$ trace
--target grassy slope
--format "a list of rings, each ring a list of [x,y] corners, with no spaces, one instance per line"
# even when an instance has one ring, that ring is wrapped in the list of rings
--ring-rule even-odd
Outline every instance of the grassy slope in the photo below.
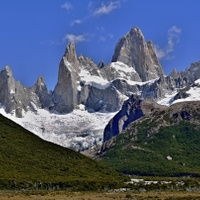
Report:
[[[137,140],[134,141],[131,135],[131,129],[134,128],[134,124],[127,130],[123,133],[117,136],[115,146],[102,156],[102,160],[104,164],[117,170],[121,172],[132,174],[146,175],[167,176],[178,176],[190,174],[200,176],[200,161],[199,157],[200,153],[200,130],[195,128],[195,126],[187,122],[182,122],[177,125],[168,127],[161,127],[160,131],[147,138],[147,131],[156,125],[147,120],[139,124],[137,128],[138,129]],[[173,160],[168,160],[166,156],[171,156]]]
[[[1,115],[0,116],[0,180],[0,188],[11,188],[16,186],[16,182],[22,185],[26,183],[33,185],[37,182],[41,182],[46,184],[51,183],[59,184],[61,186],[69,186],[80,185],[81,182],[92,187],[99,184],[99,188],[110,184],[111,185],[123,178],[123,176],[99,163],[88,158],[78,153],[51,143],[44,141]]]

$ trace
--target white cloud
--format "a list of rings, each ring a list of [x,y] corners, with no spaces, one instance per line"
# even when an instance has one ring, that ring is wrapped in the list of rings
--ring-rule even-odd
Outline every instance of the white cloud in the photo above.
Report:
[[[114,35],[112,34],[108,34],[108,37],[111,39],[115,38],[114,37]]]
[[[70,26],[74,26],[76,24],[81,24],[83,21],[79,19],[75,19],[77,20],[73,20],[70,24]]]
[[[177,26],[172,26],[168,31],[168,41],[166,46],[167,47],[161,48],[157,45],[155,45],[155,51],[158,58],[161,59],[165,58],[169,58],[169,54],[174,51],[174,45],[180,42],[180,35],[182,30],[181,29],[176,27]]]
[[[73,8],[73,6],[68,2],[64,3],[66,4],[61,5],[61,8],[63,8],[67,10],[69,10]]]
[[[100,36],[99,39],[99,41],[104,42],[106,41],[106,37],[102,36]]]
[[[95,10],[93,14],[96,16],[101,15],[109,14],[110,13],[114,10],[120,7],[121,6],[121,2],[119,1],[112,1],[107,4],[102,3],[100,7]]]
[[[68,40],[70,42],[75,42],[76,43],[86,41],[86,39],[85,35],[81,35],[67,34],[63,39],[63,41]]]
[[[105,27],[98,27],[100,26],[96,27],[96,30],[99,32],[105,32],[106,28],[105,30]]]
[[[99,37],[99,41],[104,42],[108,39],[113,39],[114,35],[112,34],[106,34],[108,35],[101,36]]]
[[[88,4],[88,9],[91,11],[93,7],[93,2],[91,0]]]

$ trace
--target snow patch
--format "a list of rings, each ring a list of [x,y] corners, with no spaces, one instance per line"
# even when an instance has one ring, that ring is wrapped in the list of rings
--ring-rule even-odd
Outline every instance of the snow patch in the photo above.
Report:
[[[125,73],[129,72],[133,73],[137,73],[133,67],[129,67],[129,66],[119,61],[115,62],[112,62],[110,66],[110,67],[122,72],[127,72]]]
[[[195,82],[195,84],[200,84],[200,79],[197,79]]]
[[[99,76],[95,76],[90,74],[87,70],[83,69],[81,69],[81,71],[79,75],[80,75],[81,81],[85,83],[86,84],[92,85],[94,87],[101,89],[105,89],[110,86],[110,82],[103,78]]]
[[[147,81],[142,82],[136,81],[126,80],[129,85],[140,85],[141,86],[147,84],[151,85],[152,84],[157,80],[159,79],[157,78],[155,79],[154,79]]]
[[[199,68],[200,67],[195,67],[191,70],[193,71],[197,71]]]
[[[97,145],[101,145],[103,141],[103,131],[108,122],[116,113],[101,112],[91,113],[85,111],[85,106],[80,104],[78,109],[68,114],[63,115],[52,113],[46,110],[42,109],[37,109],[37,115],[30,111],[24,113],[24,118],[15,118],[15,113],[9,114],[5,112],[3,106],[0,107],[0,113],[6,117],[17,123],[26,129],[43,139],[59,145],[79,151],[87,149]]]
[[[15,94],[15,91],[12,89],[11,88],[10,94]]]
[[[161,105],[169,106],[173,103],[174,97],[178,92],[176,91],[174,92],[173,92],[170,94],[166,94],[165,97],[158,101],[156,102]]]

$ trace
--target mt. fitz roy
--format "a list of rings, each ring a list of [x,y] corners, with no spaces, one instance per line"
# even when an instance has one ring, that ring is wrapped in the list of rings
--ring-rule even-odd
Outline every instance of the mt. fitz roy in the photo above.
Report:
[[[58,81],[53,91],[48,91],[42,76],[40,76],[34,86],[29,88],[22,85],[19,81],[15,81],[10,67],[6,66],[0,73],[0,102],[2,106],[1,113],[10,118],[42,138],[72,149],[79,151],[91,148],[96,145],[100,145],[107,139],[103,138],[104,129],[108,123],[121,108],[125,100],[129,98],[134,99],[133,95],[142,99],[151,98],[155,102],[169,105],[173,102],[174,98],[183,88],[188,87],[200,78],[200,62],[193,63],[190,68],[183,72],[178,72],[174,69],[170,76],[165,76],[162,68],[156,55],[152,41],[146,43],[143,34],[139,28],[133,27],[125,36],[120,39],[116,45],[112,59],[112,62],[106,65],[102,61],[97,66],[91,58],[76,55],[75,44],[72,42],[68,45],[59,65]],[[184,97],[185,92],[181,92],[178,98]],[[126,115],[127,119],[130,116]]]

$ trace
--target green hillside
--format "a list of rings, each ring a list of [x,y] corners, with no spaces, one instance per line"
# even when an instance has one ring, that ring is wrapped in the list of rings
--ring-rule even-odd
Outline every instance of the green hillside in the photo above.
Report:
[[[131,124],[129,128],[117,136],[113,141],[113,145],[101,158],[102,162],[108,166],[120,172],[131,174],[142,175],[165,176],[186,176],[184,175],[200,176],[200,131],[199,126],[186,121],[182,121],[177,124],[169,126],[161,126],[157,132],[158,125],[155,119],[151,117],[141,120],[140,122]],[[156,115],[157,119],[159,119],[159,115]],[[155,133],[151,130],[156,130]],[[160,118],[164,122],[164,119]]]
[[[100,189],[106,187],[115,187],[123,181],[124,177],[120,175],[116,172],[95,161],[92,160],[76,152],[45,141],[34,135],[8,119],[0,115],[0,185],[0,189],[25,188],[46,188],[53,187],[56,185],[63,188],[68,188],[73,187],[73,189]]]

